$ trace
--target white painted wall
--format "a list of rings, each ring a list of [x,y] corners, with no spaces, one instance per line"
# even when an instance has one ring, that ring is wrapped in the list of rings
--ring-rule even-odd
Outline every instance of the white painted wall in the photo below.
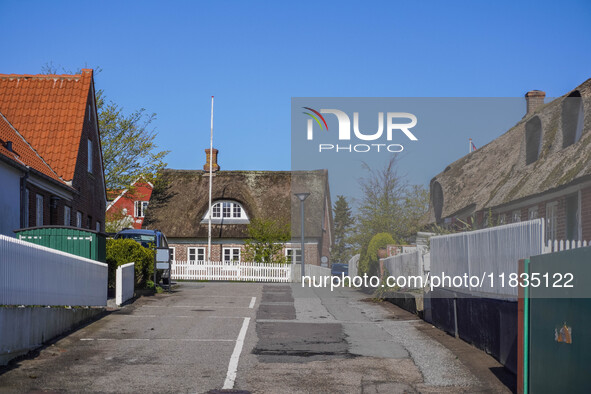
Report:
[[[20,179],[22,172],[3,162],[0,162],[0,234],[13,237],[15,236],[13,230],[20,228]]]
[[[116,304],[119,306],[134,296],[135,276],[135,271],[134,264],[133,262],[118,267],[116,271]]]
[[[55,308],[37,307],[0,307],[0,365],[5,365],[12,359],[40,346],[44,343],[63,333],[73,329],[85,321],[103,312],[105,308],[70,309],[59,307]]]
[[[107,264],[74,255],[16,239],[0,235],[0,305],[58,305],[81,306],[106,306],[107,298]]]

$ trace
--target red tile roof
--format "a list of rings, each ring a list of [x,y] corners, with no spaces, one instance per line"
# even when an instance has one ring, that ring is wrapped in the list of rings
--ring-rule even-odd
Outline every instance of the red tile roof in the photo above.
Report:
[[[28,166],[50,178],[63,184],[65,183],[38,154],[16,129],[9,123],[2,113],[0,113],[0,154],[8,158],[12,161],[18,164]],[[6,146],[8,142],[12,143],[12,150],[8,150]]]
[[[28,75],[0,74],[0,110],[8,120],[62,179],[71,181],[74,174],[89,92],[93,82],[93,71],[89,69],[83,69],[80,75]]]

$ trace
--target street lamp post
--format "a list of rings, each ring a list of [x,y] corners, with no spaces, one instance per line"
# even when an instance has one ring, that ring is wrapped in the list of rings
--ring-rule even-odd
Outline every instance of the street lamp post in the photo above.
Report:
[[[311,193],[297,193],[295,194],[300,201],[301,213],[301,274],[302,282],[305,275],[305,264],[304,233],[305,228],[304,223],[304,202]]]

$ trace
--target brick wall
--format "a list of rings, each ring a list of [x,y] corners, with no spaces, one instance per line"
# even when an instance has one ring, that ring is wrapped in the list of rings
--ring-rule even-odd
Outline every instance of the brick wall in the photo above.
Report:
[[[105,227],[106,196],[103,184],[103,178],[101,158],[99,153],[100,145],[96,123],[97,121],[91,104],[87,104],[82,135],[79,145],[76,167],[73,182],[73,187],[80,193],[72,200],[72,223],[76,225],[76,211],[82,212],[82,228],[96,230],[96,223],[100,221],[101,231],[104,231]],[[93,169],[92,173],[88,173],[88,142],[89,138],[93,144],[92,155]],[[92,103],[92,93],[89,91],[88,103]]]
[[[521,217],[521,221],[526,221],[529,217],[529,209],[536,206],[538,210],[538,218],[546,219],[546,211],[548,203],[557,202],[556,240],[567,240],[567,198],[575,194],[570,194],[551,199],[545,200],[541,202],[524,206],[520,209]],[[580,223],[582,235],[582,240],[591,240],[591,187],[583,188],[580,195]],[[508,219],[507,223],[511,223],[512,214],[513,210],[509,211],[502,211],[498,214],[506,214]]]
[[[193,247],[205,248],[205,258],[207,258],[207,243],[177,243],[169,240],[169,247],[175,247],[175,259],[179,261],[188,261],[188,248]],[[234,243],[228,243],[226,244],[212,244],[211,259],[213,261],[222,261],[224,248],[241,248],[241,261],[244,261],[244,244]],[[312,243],[305,243],[305,263],[307,264],[320,265],[318,244]],[[300,243],[290,243],[281,251],[282,255],[285,255],[285,248],[300,248]]]

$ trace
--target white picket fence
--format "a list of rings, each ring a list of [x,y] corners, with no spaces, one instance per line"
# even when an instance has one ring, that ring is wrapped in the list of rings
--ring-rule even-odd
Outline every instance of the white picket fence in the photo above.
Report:
[[[550,253],[579,248],[584,247],[591,245],[591,241],[589,244],[587,241],[564,240],[556,241],[549,240],[547,244],[544,249],[544,253]]]
[[[270,264],[251,262],[218,262],[196,261],[172,261],[171,266],[171,275],[172,279],[183,280],[209,280],[232,281],[279,282],[291,282],[291,264]]]
[[[108,270],[106,264],[9,237],[0,234],[0,305],[38,305],[97,306],[106,306],[107,298],[107,280]]]

